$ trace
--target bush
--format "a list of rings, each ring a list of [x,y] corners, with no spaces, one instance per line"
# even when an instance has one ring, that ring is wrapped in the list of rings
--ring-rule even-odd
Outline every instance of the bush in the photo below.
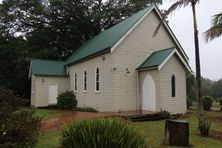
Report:
[[[164,110],[161,109],[161,111],[157,113],[155,113],[155,114],[163,119],[170,119],[172,117],[170,113],[168,111]]]
[[[127,148],[132,148],[145,147],[145,139],[136,131],[121,121],[113,119],[93,119],[95,120],[90,119],[92,120],[87,120],[76,122],[71,123],[63,132],[61,144],[61,147],[67,148],[71,147],[88,148],[115,148],[113,147],[122,148],[120,147]]]
[[[38,117],[36,117],[34,111],[28,110],[24,110],[13,113],[11,116],[7,118],[6,122],[0,128],[0,133],[4,133],[2,134],[0,134],[0,147],[32,147],[36,144],[38,135],[39,135],[40,123],[41,119]]]
[[[204,96],[203,99],[203,106],[204,110],[210,110],[212,106],[213,102],[213,101],[212,97],[208,96]]]
[[[25,102],[20,98],[14,95],[12,92],[0,87],[0,116],[1,114],[0,121],[0,147],[33,147],[34,145],[37,141],[37,137],[39,133],[40,123],[40,118],[34,116],[34,111],[28,110],[19,110]]]
[[[193,104],[193,100],[188,97],[187,98],[187,108],[191,107]]]
[[[57,98],[57,104],[60,108],[67,109],[74,109],[76,107],[77,103],[76,97],[74,93],[72,92],[74,91],[68,91],[61,93]]]
[[[222,99],[218,99],[217,103],[218,101],[220,105],[220,110],[222,110]]]
[[[76,111],[85,112],[99,112],[97,110],[92,107],[76,107],[75,109]]]
[[[199,129],[202,136],[208,136],[209,135],[209,131],[211,126],[211,122],[206,120],[203,122],[199,122]]]

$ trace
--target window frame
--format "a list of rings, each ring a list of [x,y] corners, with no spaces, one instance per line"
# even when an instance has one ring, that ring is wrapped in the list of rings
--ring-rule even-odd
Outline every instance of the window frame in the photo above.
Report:
[[[98,66],[97,66],[95,70],[95,92],[98,93],[100,92],[100,81],[101,83],[100,76],[100,70]],[[98,85],[98,91],[97,88],[97,83]],[[98,76],[98,81],[97,78],[97,74]],[[97,72],[98,69],[98,74]]]
[[[83,75],[83,92],[87,92],[87,72],[88,71],[84,70]]]
[[[77,81],[78,83],[78,77],[77,79],[78,76],[76,72],[74,75],[74,92],[77,92],[78,88],[77,83],[78,85]]]
[[[174,74],[171,76],[171,97],[174,98],[176,97],[176,78]]]

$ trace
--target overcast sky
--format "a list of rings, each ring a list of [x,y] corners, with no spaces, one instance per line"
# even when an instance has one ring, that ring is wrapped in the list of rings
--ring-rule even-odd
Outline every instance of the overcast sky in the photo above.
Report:
[[[211,22],[210,22],[213,15],[217,13],[222,12],[222,0],[199,0],[201,1],[197,6],[198,28],[199,26],[200,48],[201,61],[202,75],[205,77],[215,80],[222,78],[222,37],[214,40],[210,42],[207,45],[205,42],[203,33],[210,27]],[[188,8],[182,8],[179,10],[174,12],[169,18],[169,24],[187,54],[190,59],[190,64],[194,72],[195,70],[194,43],[193,39],[192,16],[192,12],[191,7],[186,7]],[[170,0],[163,0],[164,4],[160,7],[166,9],[173,3],[168,1],[170,1]],[[171,1],[175,1],[176,0],[172,0]]]

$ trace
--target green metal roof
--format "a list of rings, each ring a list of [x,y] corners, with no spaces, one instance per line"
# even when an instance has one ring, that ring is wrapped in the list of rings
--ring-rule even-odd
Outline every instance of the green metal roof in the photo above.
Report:
[[[60,76],[64,76],[66,75],[65,66],[65,62],[59,61],[44,60],[36,59],[32,59],[31,62],[31,74],[38,75],[51,75]]]
[[[92,55],[102,52],[106,50],[110,50],[114,45],[114,44],[118,42],[123,35],[136,23],[140,18],[144,16],[149,9],[151,9],[152,6],[140,11],[127,19],[112,27],[107,30],[102,32],[93,38],[88,41],[75,52],[66,60],[67,64],[70,64],[75,62]]]
[[[175,49],[175,47],[171,47],[173,48],[164,49],[159,51],[154,52],[140,65],[137,69],[155,68],[156,68],[171,54]]]

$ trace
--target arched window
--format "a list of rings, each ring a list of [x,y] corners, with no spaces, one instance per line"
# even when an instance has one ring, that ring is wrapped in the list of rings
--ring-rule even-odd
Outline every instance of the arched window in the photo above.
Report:
[[[100,89],[100,74],[98,66],[96,69],[95,76],[95,91],[97,91],[97,93]]]
[[[84,75],[84,79],[83,90],[86,91],[87,89],[87,72],[85,70]]]
[[[77,73],[75,73],[74,78],[74,91],[77,91]]]
[[[174,74],[171,78],[171,92],[172,90],[171,94],[172,92],[172,97],[175,97],[176,95],[176,81],[175,76]]]

